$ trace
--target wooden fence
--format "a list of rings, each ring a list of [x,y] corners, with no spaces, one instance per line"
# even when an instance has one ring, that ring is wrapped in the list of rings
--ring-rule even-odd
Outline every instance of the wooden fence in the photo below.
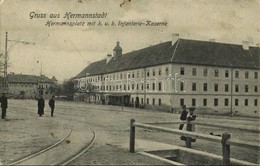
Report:
[[[168,133],[180,135],[186,137],[186,147],[190,148],[191,146],[191,142],[192,138],[206,140],[214,142],[221,143],[222,147],[223,164],[226,165],[230,165],[230,146],[236,146],[248,148],[260,149],[260,145],[256,143],[251,143],[239,140],[231,139],[231,135],[227,132],[223,133],[221,137],[192,132],[188,131],[184,131],[177,129],[172,129],[153,125],[149,124],[135,122],[135,119],[131,119],[130,124],[130,152],[133,153],[135,152],[135,127],[143,128],[148,129],[155,130]],[[171,124],[180,124],[184,122],[182,122],[171,122]],[[218,125],[211,125],[211,127],[221,127]],[[200,123],[196,123],[199,125],[204,125],[206,124]],[[154,124],[159,124],[158,122]],[[161,124],[164,124],[162,123],[164,122],[160,123]]]

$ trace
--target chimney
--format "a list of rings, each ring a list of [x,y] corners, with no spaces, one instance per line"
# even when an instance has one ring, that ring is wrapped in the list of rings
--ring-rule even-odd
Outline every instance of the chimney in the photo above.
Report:
[[[245,50],[249,50],[249,41],[242,41],[242,48]]]
[[[215,39],[209,39],[209,42],[215,42]]]
[[[172,45],[174,45],[176,43],[179,38],[179,34],[172,34]]]
[[[112,59],[112,55],[111,54],[107,54],[106,63],[106,64]]]

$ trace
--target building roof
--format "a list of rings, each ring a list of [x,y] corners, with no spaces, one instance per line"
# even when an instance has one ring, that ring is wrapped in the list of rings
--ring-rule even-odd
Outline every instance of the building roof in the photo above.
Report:
[[[183,63],[199,65],[221,66],[226,67],[244,68],[255,69],[259,69],[260,63],[259,65],[260,55],[260,48],[254,47],[250,47],[249,50],[244,50],[241,45],[229,44],[210,42],[203,41],[187,40],[180,40],[173,58],[173,63]]]
[[[56,81],[58,81],[54,75],[51,79],[51,80],[55,82]]]
[[[45,76],[37,76],[33,75],[17,74],[8,74],[7,79],[8,77],[8,82],[11,83],[41,83],[39,82],[44,83],[52,83],[53,81],[47,77]]]
[[[183,39],[178,39],[177,41],[173,46],[171,41],[166,42],[124,54],[120,57],[115,60],[112,58],[107,64],[105,59],[92,63],[80,72],[75,78],[80,78],[85,77],[88,72],[90,76],[93,75],[97,75],[121,71],[153,66],[170,63],[181,64],[186,64],[201,65],[212,66],[231,67],[238,68],[259,69],[260,63],[260,48],[256,47],[249,47],[249,50],[244,50],[241,45],[220,43],[214,42],[193,40]]]

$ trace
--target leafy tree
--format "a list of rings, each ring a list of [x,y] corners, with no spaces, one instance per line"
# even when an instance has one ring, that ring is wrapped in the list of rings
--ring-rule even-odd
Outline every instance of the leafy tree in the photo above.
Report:
[[[78,91],[77,90],[75,87],[75,84],[73,80],[69,79],[71,80],[64,81],[62,89],[62,94],[68,97],[66,98],[69,100],[73,100],[73,94]]]
[[[100,92],[100,89],[98,89],[102,86],[98,86],[88,82],[77,82],[78,84],[77,88],[78,86],[77,93],[81,94],[79,95],[81,99],[81,100],[85,100],[81,98],[84,97],[82,98],[87,97],[90,104],[90,100],[91,96],[96,96],[97,92]]]
[[[62,91],[62,87],[59,85],[51,85],[48,90],[51,94],[59,96],[60,94],[61,96]]]

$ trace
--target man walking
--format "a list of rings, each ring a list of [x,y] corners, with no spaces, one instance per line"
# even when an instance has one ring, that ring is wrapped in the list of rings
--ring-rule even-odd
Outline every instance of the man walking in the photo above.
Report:
[[[38,98],[38,114],[41,118],[44,113],[45,102],[42,96],[41,95],[39,100]]]
[[[1,98],[0,99],[2,111],[2,119],[5,119],[6,115],[6,110],[8,106],[8,103],[7,98],[5,93],[3,93]]]
[[[49,105],[51,109],[51,117],[53,117],[54,110],[55,106],[55,100],[53,95],[52,97],[49,101]]]

